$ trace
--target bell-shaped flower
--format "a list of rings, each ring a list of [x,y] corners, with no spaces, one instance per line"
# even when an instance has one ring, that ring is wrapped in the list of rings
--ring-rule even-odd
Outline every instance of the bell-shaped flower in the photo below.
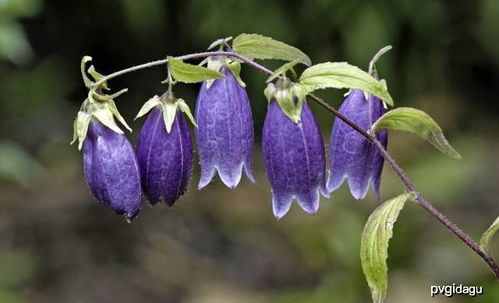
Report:
[[[282,83],[278,81],[278,88],[271,83],[266,90],[267,97],[270,101],[263,128],[262,142],[266,171],[272,190],[272,203],[274,216],[281,219],[289,210],[293,200],[296,199],[303,210],[310,214],[314,214],[318,211],[320,196],[320,191],[324,196],[328,196],[325,186],[325,152],[321,134],[316,121],[307,103],[303,101],[303,96],[296,96],[289,87],[290,83]]]
[[[370,184],[372,183],[376,195],[379,199],[380,195],[379,188],[384,159],[376,147],[356,131],[340,119],[336,117],[333,127],[330,139],[330,165],[329,178],[327,184],[327,189],[331,192],[337,189],[346,179],[352,195],[355,199],[361,199],[365,198]],[[338,111],[365,130],[369,130],[374,122],[384,113],[384,106],[381,100],[371,95],[367,96],[362,90],[352,90],[346,98]],[[376,134],[377,139],[382,143],[385,148],[387,146],[388,134],[386,130],[382,130]]]
[[[93,119],[88,126],[88,132],[83,143],[83,163],[84,173],[88,186],[95,197],[100,201],[106,204],[118,214],[125,215],[128,220],[133,219],[140,210],[141,200],[141,191],[139,169],[136,156],[132,146],[126,137],[121,133],[115,131],[104,125],[98,119]]]
[[[192,158],[193,150],[190,132],[186,119],[182,111],[187,111],[187,115],[191,116],[187,106],[182,99],[176,99],[171,95],[167,93],[160,97],[156,96],[150,99],[139,113],[138,117],[150,111],[140,133],[136,149],[141,175],[142,189],[149,202],[155,204],[161,201],[171,206],[186,190],[192,169]]]
[[[201,175],[198,187],[202,188],[209,184],[217,171],[224,184],[230,188],[234,188],[240,183],[243,168],[250,181],[255,182],[252,173],[252,149],[254,137],[252,115],[248,96],[243,85],[238,76],[237,62],[227,63],[226,58],[211,58],[207,66],[219,70],[226,78],[206,81],[202,83],[197,100],[195,115],[198,126],[196,130],[196,138],[201,168]]]

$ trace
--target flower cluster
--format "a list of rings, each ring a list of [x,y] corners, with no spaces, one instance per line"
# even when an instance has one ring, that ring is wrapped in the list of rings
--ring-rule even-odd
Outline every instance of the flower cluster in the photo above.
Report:
[[[244,82],[239,77],[239,63],[224,57],[213,57],[208,59],[208,67],[222,77],[203,81],[197,99],[195,119],[184,101],[175,97],[172,91],[172,79],[170,78],[168,91],[161,96],[155,96],[147,101],[139,112],[137,118],[148,114],[142,127],[135,150],[116,123],[114,117],[127,126],[117,111],[111,96],[103,95],[101,86],[92,90],[79,113],[75,123],[75,137],[83,147],[84,172],[89,188],[96,198],[130,220],[140,211],[142,193],[151,205],[160,202],[172,206],[186,190],[193,166],[193,145],[186,117],[195,125],[195,137],[201,170],[198,188],[202,189],[210,183],[217,173],[223,183],[230,189],[237,187],[244,171],[250,181],[255,182],[252,172],[252,150],[254,138],[252,113]],[[365,198],[370,182],[374,185],[375,192],[379,199],[380,174],[383,166],[383,157],[371,144],[341,120],[335,120],[330,140],[330,159],[329,178],[327,182],[325,148],[319,127],[300,87],[282,75],[275,83],[270,83],[265,91],[269,104],[263,127],[262,144],[266,172],[272,191],[272,207],[275,218],[281,218],[288,212],[294,198],[305,212],[313,215],[318,211],[320,196],[328,197],[346,178],[355,199]],[[384,108],[381,100],[360,90],[352,90],[340,108],[340,112],[366,130],[383,114]],[[376,135],[386,148],[387,133],[382,131]]]

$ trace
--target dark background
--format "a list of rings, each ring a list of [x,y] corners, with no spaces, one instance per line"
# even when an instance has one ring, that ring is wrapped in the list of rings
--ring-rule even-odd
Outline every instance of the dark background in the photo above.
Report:
[[[369,214],[378,204],[371,192],[363,202],[354,201],[345,186],[323,201],[317,216],[306,215],[295,205],[284,219],[276,222],[271,213],[269,186],[265,178],[259,142],[254,155],[256,186],[245,179],[236,190],[228,190],[218,179],[200,193],[196,188],[199,172],[197,161],[188,191],[172,209],[162,205],[153,208],[146,206],[131,225],[92,198],[83,180],[81,154],[70,144],[73,120],[86,94],[78,69],[82,55],[92,55],[97,70],[104,74],[152,60],[204,50],[215,39],[245,32],[265,34],[300,48],[316,63],[326,61],[347,61],[366,69],[372,54],[388,43],[394,47],[377,65],[397,105],[424,109],[441,125],[450,141],[463,156],[461,162],[446,157],[415,136],[401,133],[391,133],[389,150],[426,197],[477,240],[499,212],[498,114],[499,110],[499,1],[495,0],[289,1],[242,1],[78,0],[72,1],[0,0],[0,303],[35,302],[187,302],[279,302],[369,302],[370,296],[358,258],[360,232]],[[409,203],[401,214],[390,243],[388,302],[499,302],[499,285],[478,257],[417,206]],[[117,106],[135,131],[128,136],[134,145],[142,120],[132,121],[144,101],[166,89],[160,82],[167,76],[163,66],[118,77],[109,84],[116,91],[127,86],[131,91],[117,99]],[[245,66],[242,72],[252,104],[256,134],[259,139],[266,107],[263,91],[266,77]],[[430,285],[452,283],[483,286],[485,295],[477,297],[430,298]],[[386,167],[381,188],[384,201],[402,192],[404,187]],[[327,143],[333,117],[312,103]],[[175,92],[193,107],[198,85],[179,85]],[[320,93],[333,105],[339,107],[344,91]],[[261,61],[274,69],[281,62]],[[499,257],[498,241],[494,242],[495,254]]]

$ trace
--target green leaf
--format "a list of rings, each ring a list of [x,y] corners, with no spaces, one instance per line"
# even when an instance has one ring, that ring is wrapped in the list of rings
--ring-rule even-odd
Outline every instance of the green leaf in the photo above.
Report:
[[[292,61],[296,60],[300,63],[310,66],[311,62],[310,58],[300,50],[285,43],[257,34],[241,34],[233,40],[233,47],[234,51],[244,56],[254,59],[276,59],[288,61]]]
[[[184,63],[183,61],[176,59],[172,57],[168,57],[168,61],[171,74],[175,80],[186,83],[192,83],[201,82],[206,80],[220,78],[224,78],[223,74],[217,71],[212,70],[201,66]]]
[[[405,131],[413,133],[421,137],[426,140],[443,153],[453,158],[457,159],[461,158],[460,154],[455,150],[451,146],[446,139],[440,127],[429,115],[422,111],[417,109],[405,107],[400,107],[387,112],[374,123],[371,129],[376,132],[382,129],[397,130]]]
[[[114,119],[112,113],[109,109],[105,108],[100,108],[92,112],[92,116],[93,116],[106,126],[117,133],[122,134],[123,134],[123,131],[119,128]]]
[[[489,243],[492,238],[499,228],[499,217],[497,217],[495,221],[492,224],[483,234],[480,240],[480,245],[481,249],[485,251],[486,253],[490,255]]]
[[[406,193],[385,202],[374,210],[367,221],[361,236],[360,255],[363,271],[371,291],[372,298],[374,303],[383,303],[386,296],[388,285],[388,269],[386,261],[388,257],[388,243],[393,234],[393,227],[401,210],[408,199],[414,198],[412,193]]]
[[[303,72],[300,78],[300,83],[305,89],[309,93],[318,89],[333,88],[342,89],[340,88],[358,89],[362,90],[379,98],[393,107],[394,103],[389,93],[385,82],[376,79],[367,73],[357,67],[344,62],[326,62],[309,67]]]

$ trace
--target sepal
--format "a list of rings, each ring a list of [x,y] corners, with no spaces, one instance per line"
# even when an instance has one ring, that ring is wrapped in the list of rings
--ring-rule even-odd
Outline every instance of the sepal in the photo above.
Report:
[[[305,98],[306,94],[300,85],[293,83],[287,78],[281,78],[275,83],[269,83],[264,91],[264,95],[265,95],[269,103],[273,100],[276,100],[281,109],[285,115],[295,123],[298,124],[301,119],[302,103]]]

